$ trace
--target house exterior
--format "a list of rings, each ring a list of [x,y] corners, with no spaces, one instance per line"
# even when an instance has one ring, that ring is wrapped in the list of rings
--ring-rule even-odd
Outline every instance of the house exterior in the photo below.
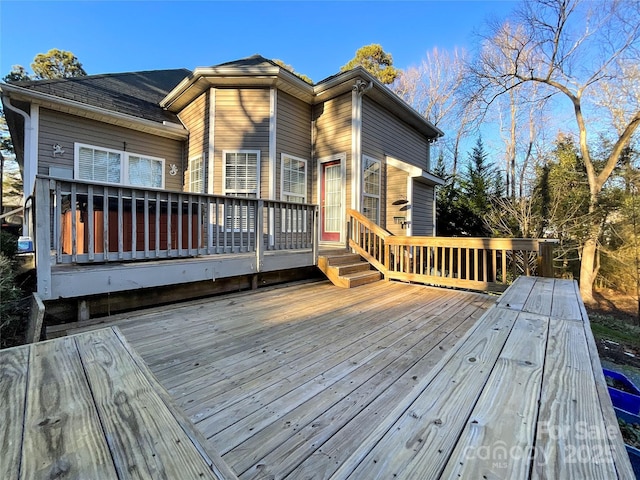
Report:
[[[214,232],[238,233],[238,242],[258,229],[257,201],[283,202],[265,207],[271,209],[262,219],[267,250],[289,234],[312,234],[313,246],[346,243],[346,208],[356,210],[395,235],[435,235],[435,186],[442,182],[430,172],[430,144],[444,134],[362,68],[346,71],[311,85],[270,60],[256,56],[211,67],[113,74],[0,85],[3,105],[24,179],[27,212],[24,231],[33,232],[33,198],[38,202],[37,178],[49,182],[40,193],[49,192],[52,204],[50,250],[54,263],[105,262],[136,260],[136,251],[145,251],[145,260],[169,258],[177,248],[178,257],[201,257],[214,251],[234,254],[235,250],[214,241]],[[313,212],[294,205],[319,206],[316,224],[301,225],[312,220]],[[68,291],[45,294],[45,299],[72,295]],[[212,198],[238,199],[222,207]],[[136,223],[143,219],[148,225],[136,235]],[[85,247],[79,239],[80,228],[85,228]],[[213,219],[218,212],[225,218],[217,223]],[[155,221],[156,231],[148,226]]]

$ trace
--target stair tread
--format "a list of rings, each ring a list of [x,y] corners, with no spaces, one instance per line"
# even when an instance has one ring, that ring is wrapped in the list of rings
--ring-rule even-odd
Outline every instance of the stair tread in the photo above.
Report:
[[[358,272],[346,273],[348,274],[341,275],[341,277],[350,278],[352,279],[355,278],[370,276],[380,276],[380,272],[376,270],[368,270],[366,271]]]

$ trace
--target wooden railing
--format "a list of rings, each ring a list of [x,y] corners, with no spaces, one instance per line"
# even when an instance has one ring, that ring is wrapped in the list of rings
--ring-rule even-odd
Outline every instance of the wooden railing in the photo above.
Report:
[[[360,213],[352,210],[348,210],[349,224],[348,245],[380,271],[389,279],[485,291],[504,291],[515,278],[521,275],[553,276],[553,266],[552,259],[554,242],[535,239],[439,237],[413,237],[395,236],[369,220]]]
[[[36,238],[43,251],[55,251],[55,263],[84,264],[88,263],[179,258],[221,254],[255,252],[259,257],[266,251],[285,250],[316,249],[317,227],[317,207],[313,205],[247,198],[177,192],[38,177],[36,181]]]

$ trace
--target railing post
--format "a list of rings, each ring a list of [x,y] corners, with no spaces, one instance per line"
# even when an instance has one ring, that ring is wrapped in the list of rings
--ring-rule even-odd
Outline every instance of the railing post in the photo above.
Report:
[[[36,247],[35,254],[35,258],[37,277],[37,292],[43,300],[51,299],[51,232],[50,228],[51,224],[51,190],[55,190],[55,180],[42,179],[36,178],[35,201],[35,241]]]
[[[554,278],[553,257],[554,242],[539,241],[538,250],[538,276],[545,277]]]
[[[319,211],[318,206],[314,206],[313,215],[312,241],[313,256],[314,264],[316,265],[318,264],[319,246]]]
[[[353,224],[352,226],[353,219],[352,217],[348,218],[346,224],[345,247],[348,251],[349,250],[350,240],[352,236],[353,231],[352,233]]]
[[[264,236],[263,232],[264,224],[264,200],[257,200],[255,233],[256,257],[256,271],[258,272],[262,271],[263,266],[264,254]]]

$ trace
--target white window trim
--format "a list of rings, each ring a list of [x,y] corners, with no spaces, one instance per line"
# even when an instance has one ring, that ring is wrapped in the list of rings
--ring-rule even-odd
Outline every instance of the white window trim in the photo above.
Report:
[[[246,154],[256,154],[256,189],[255,191],[256,199],[260,198],[260,179],[261,159],[260,150],[222,150],[222,157],[223,163],[222,168],[222,184],[223,194],[227,196],[231,190],[226,189],[226,157],[228,153],[239,154],[237,153]],[[247,229],[243,229],[241,224],[238,228],[231,226],[227,226],[227,219],[228,217],[226,212],[224,212],[225,230],[227,232],[241,232],[245,231],[250,232],[254,232],[254,225],[247,225]],[[240,191],[238,190],[233,190],[233,193],[255,193],[251,190]]]
[[[303,203],[307,203],[308,195],[308,160],[298,157],[284,153],[281,153],[281,164],[280,187],[281,193],[280,198],[283,202],[285,194],[293,196],[298,196],[300,195],[290,192],[285,192],[284,187],[284,167],[285,157],[294,160],[299,161],[304,163],[305,167],[305,177],[304,188]]]
[[[227,195],[228,191],[231,191],[226,188],[226,155],[230,153],[253,154],[257,154],[256,167],[256,198],[260,198],[260,175],[261,159],[260,150],[223,150],[222,155],[223,162],[222,177],[222,182],[223,194]],[[239,193],[253,193],[255,192],[247,190]],[[237,189],[232,191],[237,192]]]
[[[125,179],[124,183],[131,186],[129,178],[129,157],[131,156],[138,157],[155,161],[159,161],[161,164],[161,169],[162,173],[161,180],[161,187],[152,187],[137,185],[132,185],[133,187],[145,189],[146,188],[156,188],[165,189],[165,159],[148,155],[140,154],[133,152],[124,152],[125,162],[125,167],[123,173],[122,173]]]
[[[84,179],[80,178],[80,161],[79,163],[80,155],[80,148],[96,149],[120,155],[121,159],[120,172],[120,178],[119,183],[122,184],[124,183],[123,175],[124,167],[124,152],[122,151],[94,145],[79,143],[74,143],[74,179],[83,181],[87,181],[99,183],[109,183],[107,182],[97,182],[93,180]]]
[[[206,181],[205,180],[205,162],[203,154],[199,154],[191,157],[188,159],[189,177],[189,192],[201,194],[206,192],[205,185]],[[192,171],[193,173],[192,163],[196,161],[199,160],[201,164],[201,182],[202,186],[201,191],[195,192],[192,189],[192,183],[193,185],[192,176]]]
[[[284,168],[285,158],[287,158],[304,163],[304,171],[305,175],[304,182],[304,192],[302,196],[302,203],[306,205],[308,197],[308,167],[309,163],[306,159],[283,153],[281,153],[280,172],[280,200],[285,201],[285,195],[295,196],[297,197],[302,195],[291,192],[286,192],[284,188]],[[282,231],[286,231],[288,233],[299,233],[307,231],[307,215],[305,210],[302,220],[303,227],[300,231],[293,223],[290,216],[287,218],[283,216],[282,221]]]
[[[363,155],[361,178],[362,178],[362,198],[368,197],[371,198],[375,198],[378,200],[377,217],[375,221],[376,224],[380,225],[380,220],[382,181],[382,161],[375,158],[369,156]],[[378,194],[376,195],[365,192],[365,178],[364,171],[367,160],[371,162],[375,162],[379,164],[379,173]],[[361,203],[362,208],[364,208],[364,200]]]
[[[165,189],[165,159],[144,154],[119,150],[95,145],[74,142],[74,172],[73,179],[101,184],[109,184],[109,182],[105,182],[83,179],[79,176],[80,167],[79,165],[80,149],[85,148],[104,151],[110,153],[114,153],[121,156],[120,177],[119,184],[131,186],[137,188],[145,189],[150,188],[156,188]],[[161,187],[152,187],[136,185],[131,185],[129,181],[129,156],[138,157],[161,162],[162,168]]]

